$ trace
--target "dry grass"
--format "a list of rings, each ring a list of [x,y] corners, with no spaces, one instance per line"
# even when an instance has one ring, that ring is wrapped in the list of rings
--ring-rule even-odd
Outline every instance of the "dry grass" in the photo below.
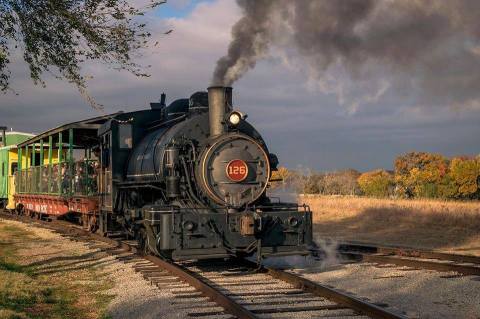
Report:
[[[309,204],[314,213],[314,220],[316,236],[359,241],[453,251],[480,254],[480,202],[464,202],[428,200],[382,199],[354,197],[332,196],[301,196],[299,201]]]
[[[51,318],[88,319],[107,318],[104,311],[112,297],[107,292],[111,285],[100,268],[96,268],[91,264],[85,264],[84,259],[62,246],[60,236],[44,236],[45,231],[35,231],[22,224],[0,220],[0,319],[25,318]]]

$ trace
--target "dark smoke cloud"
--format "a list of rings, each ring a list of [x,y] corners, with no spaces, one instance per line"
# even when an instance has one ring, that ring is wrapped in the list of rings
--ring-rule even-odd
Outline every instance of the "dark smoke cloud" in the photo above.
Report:
[[[275,1],[261,0],[256,1],[242,0],[237,0],[238,5],[242,8],[244,15],[232,28],[232,41],[229,46],[227,55],[221,58],[217,63],[212,82],[215,85],[224,85],[229,86],[238,79],[248,70],[254,67],[258,58],[267,51],[270,38],[270,22],[268,16],[270,12],[274,9]]]
[[[387,78],[390,86],[405,90],[399,92],[417,95],[420,104],[436,104],[480,108],[480,20],[478,16],[480,1],[462,0],[317,0],[259,0],[237,0],[238,5],[242,8],[244,15],[232,28],[232,40],[227,55],[218,60],[212,83],[219,85],[230,85],[244,74],[273,47],[277,50],[283,49],[287,58],[296,61],[296,65],[318,79],[322,79],[328,71],[335,68],[343,70],[354,82],[376,77]]]

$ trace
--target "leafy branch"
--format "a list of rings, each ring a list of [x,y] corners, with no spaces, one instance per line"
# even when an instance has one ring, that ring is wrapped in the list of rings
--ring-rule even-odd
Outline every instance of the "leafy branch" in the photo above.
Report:
[[[96,103],[89,97],[86,88],[86,78],[81,72],[81,65],[88,61],[98,60],[116,69],[128,71],[139,77],[148,76],[139,65],[133,62],[131,58],[134,53],[148,45],[148,38],[152,36],[139,17],[167,1],[147,0],[143,6],[135,6],[124,0],[0,0],[0,91],[4,92],[11,91],[11,72],[9,68],[12,54],[20,48],[23,52],[23,58],[28,65],[31,77],[35,84],[45,85],[41,77],[45,71],[74,84],[94,107]]]

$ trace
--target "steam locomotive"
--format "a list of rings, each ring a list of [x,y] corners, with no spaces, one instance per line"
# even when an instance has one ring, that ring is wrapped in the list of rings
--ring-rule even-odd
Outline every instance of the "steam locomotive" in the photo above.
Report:
[[[151,103],[151,110],[123,113],[76,123],[49,131],[20,145],[18,190],[15,199],[18,210],[54,215],[77,213],[93,232],[97,230],[105,235],[121,234],[137,239],[145,253],[151,253],[176,260],[251,256],[256,253],[257,257],[306,254],[312,241],[312,215],[307,206],[276,201],[266,195],[269,180],[278,163],[277,157],[269,151],[265,142],[255,128],[246,121],[246,115],[232,108],[232,89],[228,87],[210,87],[207,92],[197,92],[187,99],[179,99],[166,106],[164,93],[159,103]],[[31,152],[46,154],[44,141],[49,139],[48,154],[56,154],[57,160],[49,158],[48,165],[43,162],[44,154],[39,159],[53,176],[39,183],[50,190],[55,189],[56,195],[38,191],[38,200],[22,183],[29,183],[22,172],[22,149],[32,159]],[[92,150],[98,160],[98,168],[94,183],[78,182],[96,169],[89,158],[84,160],[89,166],[79,171],[73,159],[74,150],[82,147],[87,155]],[[65,146],[62,132],[69,132],[69,146]],[[66,175],[60,165],[67,161]],[[77,191],[77,185],[83,186],[81,195]],[[70,178],[65,184],[64,175]]]

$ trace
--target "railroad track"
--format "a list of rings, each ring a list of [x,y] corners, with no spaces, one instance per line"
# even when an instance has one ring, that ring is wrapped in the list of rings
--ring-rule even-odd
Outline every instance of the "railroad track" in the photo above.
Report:
[[[338,246],[338,254],[340,258],[351,260],[358,262],[366,262],[410,267],[412,268],[433,270],[443,272],[456,272],[462,275],[475,275],[480,276],[480,257],[423,250],[406,248],[377,246],[352,243],[343,243]]]
[[[198,318],[237,318],[241,319],[262,318],[324,318],[407,318],[385,308],[385,305],[380,306],[306,279],[296,274],[287,271],[264,267],[257,269],[256,265],[245,260],[214,262],[188,262],[176,263],[153,256],[142,256],[138,254],[136,241],[107,238],[90,233],[69,223],[55,220],[49,222],[31,219],[27,217],[0,213],[0,217],[26,222],[53,230],[68,238],[87,242],[92,247],[101,248],[110,254],[115,255],[117,260],[127,263],[134,263],[134,269],[150,282],[162,289],[168,287],[176,297],[175,306],[188,310],[188,316]]]

